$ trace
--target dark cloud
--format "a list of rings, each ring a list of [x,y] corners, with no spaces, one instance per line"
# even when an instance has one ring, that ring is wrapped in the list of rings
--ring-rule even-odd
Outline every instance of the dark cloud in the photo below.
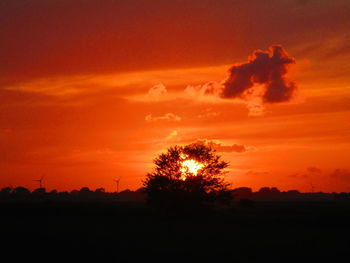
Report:
[[[240,153],[245,152],[248,150],[246,146],[239,144],[228,145],[224,145],[221,143],[216,141],[208,140],[203,140],[199,139],[198,141],[197,139],[197,143],[202,143],[210,147],[219,152],[235,152]]]
[[[220,82],[212,81],[203,85],[193,86],[188,86],[184,91],[197,98],[205,96],[219,97],[225,99],[241,99],[246,102],[250,116],[261,116],[265,113],[264,104],[269,103],[277,103],[290,101],[296,93],[297,87],[295,82],[286,78],[290,65],[295,64],[295,59],[287,54],[281,45],[271,45],[268,50],[255,50],[252,55],[248,57],[248,62],[238,63],[234,64],[229,70],[229,74],[227,78]]]
[[[248,62],[233,65],[229,70],[229,76],[224,83],[224,87],[221,94],[221,97],[226,98],[244,98],[253,92],[256,85],[262,85],[264,89],[260,96],[262,96],[262,101],[266,103],[273,103],[289,101],[293,96],[296,89],[296,85],[295,82],[288,80],[286,76],[289,66],[295,63],[295,59],[289,56],[283,48],[279,45],[274,45],[270,47],[268,51],[258,50],[254,51],[252,56],[249,57]]]
[[[350,179],[350,172],[348,170],[342,169],[335,169],[330,175],[331,178],[339,179],[343,180],[347,180],[346,181]]]
[[[238,144],[228,145],[223,145],[219,144],[218,146],[217,144],[217,150],[221,152],[234,152],[241,153],[247,151],[247,148],[243,145]]]
[[[315,167],[308,167],[307,170],[308,172],[313,173],[321,173],[322,172],[319,168]]]
[[[245,174],[249,176],[266,176],[270,175],[270,173],[265,171],[254,171],[250,170],[245,173]]]

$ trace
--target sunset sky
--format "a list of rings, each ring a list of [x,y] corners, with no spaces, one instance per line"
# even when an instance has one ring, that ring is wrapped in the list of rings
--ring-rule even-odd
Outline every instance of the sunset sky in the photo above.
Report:
[[[296,189],[310,192],[312,184],[316,191],[334,192],[350,191],[350,2],[346,0],[86,0],[1,0],[0,8],[0,187],[21,185],[34,190],[38,185],[34,180],[44,175],[44,186],[49,190],[72,190],[87,186],[93,189],[103,187],[110,192],[115,190],[114,178],[120,178],[120,188],[134,190],[140,187],[147,172],[152,171],[152,160],[171,145],[192,143],[198,141],[214,146],[222,157],[230,163],[227,180],[234,187],[247,186],[256,190],[264,186],[275,186],[282,190]]]

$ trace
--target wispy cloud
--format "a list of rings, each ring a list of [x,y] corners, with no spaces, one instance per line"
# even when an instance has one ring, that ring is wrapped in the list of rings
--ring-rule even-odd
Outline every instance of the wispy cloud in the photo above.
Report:
[[[220,115],[220,113],[212,110],[211,108],[207,108],[198,115],[198,118],[205,118],[216,117]]]
[[[182,118],[179,116],[175,114],[171,113],[166,113],[165,115],[161,116],[153,116],[150,114],[145,117],[145,121],[149,122],[156,121],[164,121],[162,120],[169,121],[175,121],[173,122],[181,121]]]
[[[175,140],[178,136],[179,134],[177,130],[174,130],[168,134],[165,139],[169,141],[171,141]]]

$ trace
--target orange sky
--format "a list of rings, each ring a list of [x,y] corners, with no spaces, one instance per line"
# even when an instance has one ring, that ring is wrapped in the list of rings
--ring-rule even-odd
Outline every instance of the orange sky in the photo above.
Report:
[[[284,1],[202,0],[181,1],[173,0],[84,1],[2,0],[0,7],[0,187],[21,185],[32,189],[38,186],[33,180],[45,175],[44,185],[47,189],[70,190],[87,186],[91,188],[104,187],[109,191],[116,190],[112,178],[121,177],[120,188],[138,189],[146,173],[152,170],[152,160],[157,154],[171,145],[206,140],[219,144],[223,158],[230,162],[227,178],[233,187],[248,186],[256,190],[263,186],[276,186],[282,190],[297,189],[310,192],[312,183],[317,191],[350,191],[350,69],[348,65],[350,58],[350,2],[346,0],[288,0]],[[298,90],[290,99],[274,103],[238,98],[225,98],[215,95],[206,96],[199,92],[209,82],[219,85],[228,77],[230,66],[245,63],[255,50],[265,50],[278,43],[296,63],[288,67],[287,78],[296,82]],[[250,109],[258,103],[258,112]]]

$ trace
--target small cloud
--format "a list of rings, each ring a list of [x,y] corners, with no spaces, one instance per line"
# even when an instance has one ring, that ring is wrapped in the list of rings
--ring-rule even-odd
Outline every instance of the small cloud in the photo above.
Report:
[[[291,174],[286,177],[295,178],[299,177],[299,174],[297,173],[293,173],[295,174]]]
[[[265,113],[265,108],[263,104],[261,99],[259,98],[254,98],[256,99],[248,100],[247,102],[248,116],[259,117],[259,116],[263,116]]]
[[[155,85],[151,88],[149,90],[147,94],[148,97],[154,99],[158,99],[162,97],[167,95],[168,92],[165,86],[161,83],[158,83],[160,84]]]
[[[344,169],[337,169],[333,171],[330,175],[330,177],[338,179],[349,180],[350,178],[350,172]]]
[[[264,88],[261,86],[255,86],[255,88],[250,90],[250,92],[245,93],[246,106],[248,110],[248,116],[258,117],[261,116],[265,115],[265,109],[262,97],[264,92]]]
[[[302,179],[309,178],[310,176],[309,174],[301,173],[296,173],[294,174],[288,175],[288,177],[293,178]]]
[[[220,114],[217,112],[211,110],[213,109],[207,108],[209,109],[204,109],[206,110],[202,111],[202,113],[198,115],[198,118],[205,118],[216,117]]]
[[[219,152],[233,152],[240,153],[245,152],[249,149],[245,146],[240,144],[227,145],[223,145],[220,141],[216,140],[199,139],[198,138],[197,143],[201,143],[214,149]]]
[[[269,172],[263,171],[254,171],[250,170],[246,172],[245,175],[250,176],[268,176],[269,174]]]
[[[172,131],[166,138],[166,140],[173,140],[178,137],[178,131],[176,130]]]
[[[211,81],[211,82],[206,83],[203,85],[192,86],[190,85],[185,88],[185,93],[190,96],[195,98],[198,99],[210,97],[214,98],[218,98],[224,88],[223,84],[220,83],[215,81]]]
[[[321,173],[322,172],[319,168],[315,167],[308,167],[307,170],[308,172],[313,173]]]
[[[315,177],[321,176],[322,172],[322,170],[314,166],[311,166],[306,168],[306,172],[303,170],[300,171],[294,174],[291,174],[287,176],[291,178],[302,179],[308,179],[310,180]]]
[[[166,113],[165,115],[161,116],[153,116],[150,114],[145,117],[145,121],[149,122],[156,121],[163,121],[161,120],[170,121],[175,121],[173,122],[181,121],[182,118],[179,116],[172,113]]]

